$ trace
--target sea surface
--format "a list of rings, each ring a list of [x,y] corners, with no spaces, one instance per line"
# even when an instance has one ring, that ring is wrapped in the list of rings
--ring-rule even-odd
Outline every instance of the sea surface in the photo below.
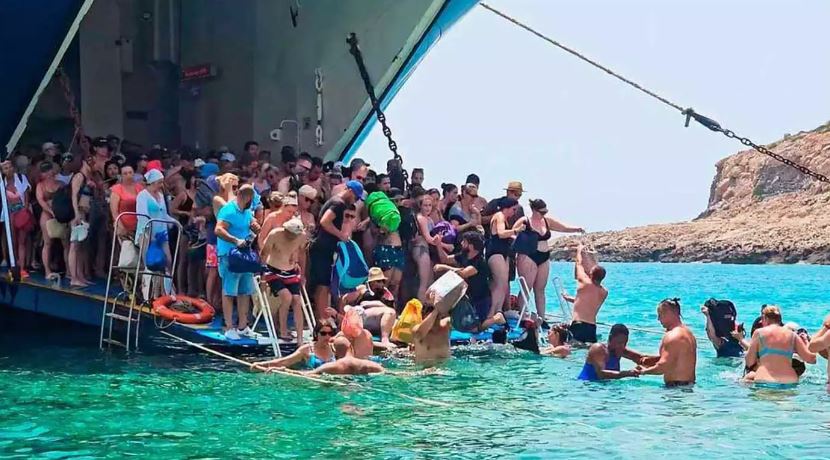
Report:
[[[792,390],[761,390],[740,383],[741,361],[717,358],[705,337],[700,306],[708,297],[728,298],[737,304],[740,319],[750,325],[764,303],[781,304],[785,321],[794,321],[814,332],[830,309],[830,266],[739,266],[692,264],[608,264],[609,298],[600,315],[604,323],[622,322],[645,330],[632,332],[630,346],[654,354],[661,339],[654,306],[665,297],[681,297],[684,317],[699,338],[697,385],[691,389],[666,389],[657,375],[596,384],[575,381],[586,356],[581,350],[565,360],[536,356],[506,347],[473,346],[455,350],[453,360],[437,370],[421,370],[404,357],[386,363],[400,374],[347,379],[347,387],[333,387],[284,376],[253,373],[240,366],[190,350],[148,353],[99,352],[96,331],[67,323],[49,324],[15,317],[0,308],[0,458],[540,458],[800,458],[827,458],[830,438],[830,397],[825,386],[826,360],[809,367],[800,385]],[[572,264],[556,263],[551,272],[572,289]],[[415,396],[446,404],[432,406],[404,396]],[[549,310],[559,310],[551,288]]]

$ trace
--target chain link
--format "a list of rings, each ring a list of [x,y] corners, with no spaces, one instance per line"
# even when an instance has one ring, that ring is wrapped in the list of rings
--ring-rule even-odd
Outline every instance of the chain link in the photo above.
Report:
[[[75,133],[72,140],[72,144],[77,139],[84,155],[88,152],[90,147],[82,127],[81,116],[76,104],[74,94],[71,87],[71,83],[68,76],[61,66],[59,67],[56,73],[63,92],[64,97],[69,107],[69,111],[74,123]]]
[[[358,45],[358,40],[355,33],[350,33],[347,42],[350,47],[350,52],[355,58],[362,79],[378,121],[381,125],[382,131],[388,142],[388,147],[392,153],[395,160],[399,163],[406,188],[409,184],[409,179],[407,171],[403,167],[403,158],[398,152],[398,148],[397,144],[392,137],[392,132],[387,124],[387,120],[385,115],[381,108],[373,87],[372,83],[364,62],[362,54]]]
[[[578,58],[659,101],[681,112],[686,118],[686,124],[688,128],[690,119],[693,119],[705,127],[713,131],[723,133],[726,137],[738,140],[743,144],[786,165],[796,169],[806,175],[824,183],[830,183],[830,179],[825,175],[815,172],[803,165],[797,163],[753,142],[749,138],[740,137],[732,131],[721,127],[719,123],[712,119],[697,113],[691,108],[684,109],[679,105],[662,96],[619,74],[573,49],[551,38],[510,16],[482,2],[482,7],[508,21],[520,28],[573,55]]]

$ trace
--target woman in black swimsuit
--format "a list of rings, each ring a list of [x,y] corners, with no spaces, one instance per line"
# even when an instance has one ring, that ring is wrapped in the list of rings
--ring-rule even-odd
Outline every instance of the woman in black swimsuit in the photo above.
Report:
[[[522,228],[517,235],[513,247],[517,255],[516,260],[518,274],[526,280],[529,289],[533,291],[537,313],[541,321],[545,321],[545,291],[549,276],[549,263],[550,249],[548,243],[553,231],[565,233],[580,233],[585,231],[581,228],[568,226],[547,215],[548,211],[546,203],[540,199],[530,201],[531,215],[519,219],[514,226],[514,230]]]
[[[201,281],[188,274],[200,272],[193,263],[193,258],[188,250],[191,242],[190,237],[195,234],[198,238],[198,230],[192,225],[194,216],[194,206],[196,190],[194,177],[189,174],[176,176],[173,180],[173,200],[171,204],[171,215],[178,219],[184,232],[178,235],[176,243],[179,246],[176,271],[176,280],[178,291],[194,297],[201,295],[201,284],[196,284]],[[193,281],[195,285],[191,285],[189,281]]]
[[[498,202],[498,211],[492,216],[490,221],[491,235],[487,241],[485,248],[485,254],[491,274],[490,290],[492,303],[488,319],[500,310],[509,293],[509,259],[512,253],[513,238],[524,229],[524,224],[517,223],[512,229],[507,227],[508,220],[513,217],[518,207],[518,201],[512,198],[505,197]]]

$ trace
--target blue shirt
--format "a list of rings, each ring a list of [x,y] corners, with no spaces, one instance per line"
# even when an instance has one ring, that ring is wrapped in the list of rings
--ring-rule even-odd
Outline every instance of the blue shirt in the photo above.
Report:
[[[250,226],[253,219],[253,213],[250,209],[240,210],[237,204],[237,200],[234,199],[223,206],[217,215],[217,222],[226,222],[228,233],[232,236],[239,239],[247,239],[251,234]],[[219,237],[217,240],[217,256],[226,256],[235,245]]]

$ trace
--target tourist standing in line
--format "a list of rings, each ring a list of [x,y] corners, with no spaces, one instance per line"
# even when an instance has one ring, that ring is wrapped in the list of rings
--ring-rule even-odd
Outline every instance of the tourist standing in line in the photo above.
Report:
[[[251,185],[247,184],[239,187],[236,198],[228,202],[222,207],[217,215],[216,233],[217,237],[217,255],[219,259],[219,273],[222,284],[222,306],[225,323],[225,337],[231,340],[239,340],[241,336],[253,336],[253,332],[248,325],[248,317],[254,286],[253,273],[236,273],[230,271],[228,257],[233,247],[243,247],[250,243],[249,238],[260,229],[253,216],[252,206],[254,191]],[[234,325],[233,317],[234,300],[236,300],[238,324]]]
[[[57,190],[65,186],[55,178],[59,170],[55,164],[48,161],[40,162],[41,181],[36,185],[36,197],[42,209],[40,220],[40,225],[43,241],[43,247],[41,255],[42,262],[47,280],[51,280],[57,275],[52,272],[52,266],[51,253],[53,240],[60,240],[62,245],[64,262],[68,261],[69,247],[69,236],[66,225],[59,222],[55,219],[52,204],[52,199]]]
[[[491,295],[492,305],[487,318],[493,317],[497,312],[501,311],[506,301],[509,297],[509,285],[510,275],[509,261],[513,256],[512,246],[514,237],[524,229],[524,224],[517,225],[512,227],[507,224],[515,215],[519,206],[518,201],[512,198],[502,198],[498,205],[498,210],[491,218],[491,234],[486,244],[485,252],[491,275]]]
[[[350,241],[350,235],[348,229],[353,227],[353,223],[346,222],[346,210],[360,200],[364,199],[364,192],[363,185],[357,181],[349,181],[341,192],[335,195],[326,202],[321,210],[320,220],[316,236],[309,249],[309,267],[308,285],[313,293],[315,306],[317,310],[318,319],[322,320],[331,316],[331,291],[330,287],[331,279],[331,272],[338,241]]]
[[[547,215],[548,211],[546,203],[540,199],[530,200],[531,216],[519,218],[514,226],[524,226],[524,230],[519,232],[514,243],[513,248],[516,254],[516,264],[519,276],[524,278],[535,299],[536,309],[541,324],[546,325],[545,316],[546,305],[545,290],[548,282],[550,262],[550,251],[549,242],[553,231],[565,233],[582,233],[585,229],[566,225]]]

